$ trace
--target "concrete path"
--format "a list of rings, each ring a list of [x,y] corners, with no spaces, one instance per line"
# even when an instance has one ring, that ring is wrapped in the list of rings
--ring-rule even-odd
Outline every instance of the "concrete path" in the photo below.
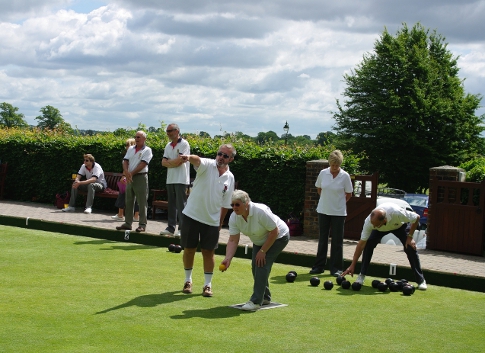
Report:
[[[74,213],[63,212],[52,205],[24,202],[17,202],[0,200],[0,215],[5,216],[22,217],[41,220],[109,229],[115,229],[121,222],[114,221],[109,217],[116,213],[94,210],[92,214],[84,214],[80,208]],[[451,253],[428,250],[419,250],[422,267],[425,272],[429,270],[451,274],[485,278],[485,258],[481,257]],[[409,268],[406,256],[401,246],[381,244],[376,248],[371,262],[385,265],[392,264]],[[291,238],[290,242],[286,248],[285,252],[315,255],[317,247],[317,240],[299,236]],[[147,234],[157,235],[167,227],[166,218],[148,220]],[[355,249],[356,241],[344,241],[344,259],[351,261]],[[228,228],[223,228],[220,235],[220,243],[227,243],[229,236]],[[242,235],[240,245],[253,246],[249,239]]]

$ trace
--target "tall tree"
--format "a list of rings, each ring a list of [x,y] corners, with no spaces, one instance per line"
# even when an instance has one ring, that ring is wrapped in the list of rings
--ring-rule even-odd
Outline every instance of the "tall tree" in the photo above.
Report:
[[[482,124],[485,116],[474,116],[482,97],[478,95],[465,94],[463,84],[458,75],[457,58],[448,50],[444,38],[435,31],[431,32],[418,23],[410,30],[405,23],[394,37],[385,30],[374,46],[374,52],[365,55],[362,62],[349,74],[343,75],[347,86],[344,92],[345,100],[343,106],[337,101],[338,111],[334,115],[336,122],[334,127],[345,146],[357,152],[364,151],[368,158],[362,162],[364,168],[371,172],[379,171],[382,180],[390,186],[412,192],[427,189],[429,182],[429,168],[448,164],[457,165],[483,148],[483,138],[479,137],[484,128]]]
[[[259,132],[257,136],[254,138],[255,142],[262,144],[266,143],[270,141],[275,142],[279,140],[280,139],[277,134],[273,131],[269,130],[271,131],[265,132]]]
[[[68,130],[72,129],[69,123],[65,122],[60,112],[57,108],[48,105],[40,109],[40,111],[42,114],[41,116],[37,116],[35,119],[39,121],[37,126],[42,129],[47,129],[51,130],[55,129]]]
[[[14,127],[27,127],[28,125],[24,118],[23,114],[17,112],[20,108],[14,107],[8,103],[4,102],[0,104],[0,126],[9,128]]]

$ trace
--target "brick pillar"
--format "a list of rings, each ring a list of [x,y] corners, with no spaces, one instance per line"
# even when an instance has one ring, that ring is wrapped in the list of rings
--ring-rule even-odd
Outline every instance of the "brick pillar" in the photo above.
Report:
[[[465,181],[465,177],[466,173],[464,169],[446,165],[438,167],[430,168],[430,181],[429,185],[432,185],[431,181],[435,178],[438,180],[459,181]],[[435,192],[438,193],[437,198],[438,201],[442,201],[444,197],[444,191],[441,187],[434,191],[431,186],[429,189],[429,203],[431,203],[432,196]],[[431,208],[428,204],[428,228],[432,221]],[[449,200],[452,201],[456,196],[456,191],[449,190]]]
[[[304,216],[304,222],[303,226],[304,230],[304,235],[311,238],[318,238],[319,231],[318,224],[318,216],[316,209],[318,204],[319,198],[315,185],[315,183],[319,174],[322,169],[329,167],[329,164],[327,160],[314,160],[306,162],[306,178],[305,187]]]

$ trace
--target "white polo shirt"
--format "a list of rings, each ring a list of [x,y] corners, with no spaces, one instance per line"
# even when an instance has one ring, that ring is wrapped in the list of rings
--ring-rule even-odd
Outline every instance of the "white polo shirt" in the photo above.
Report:
[[[418,214],[400,207],[393,203],[384,203],[379,206],[375,209],[383,209],[386,213],[386,224],[385,224],[378,228],[375,228],[372,224],[370,220],[370,215],[365,219],[363,228],[360,240],[367,241],[369,238],[372,231],[375,230],[382,232],[392,232],[392,231],[400,228],[403,224],[408,223],[414,223],[418,216]]]
[[[190,185],[190,163],[184,163],[179,166],[174,168],[167,168],[167,173],[166,184],[179,184]],[[190,155],[190,146],[188,142],[184,139],[180,138],[175,146],[170,142],[165,146],[163,158],[166,159],[173,159],[178,158],[179,154],[186,155]]]
[[[85,164],[81,165],[80,170],[79,168],[78,174],[82,176],[85,176],[87,180],[92,178],[93,176],[97,178],[97,183],[98,183],[102,184],[105,189],[107,187],[107,183],[104,176],[104,172],[100,164],[94,162],[92,167],[90,171],[86,168]]]
[[[128,149],[123,159],[128,160],[129,164],[128,169],[129,172],[133,171],[138,165],[142,160],[146,163],[145,167],[138,173],[148,173],[148,165],[152,158],[153,157],[151,148],[145,145],[138,151],[136,151],[136,146],[133,146]]]
[[[339,173],[334,179],[329,168],[324,168],[318,175],[315,185],[317,188],[321,188],[321,192],[317,208],[318,213],[334,216],[347,216],[346,199],[346,193],[352,193],[353,189],[351,180],[349,174],[342,169],[340,169]]]
[[[289,233],[289,229],[286,223],[273,213],[269,207],[263,204],[250,202],[249,205],[249,214],[246,222],[241,215],[237,215],[234,211],[231,215],[229,221],[229,235],[236,235],[241,233],[249,237],[254,244],[261,246],[266,242],[270,231],[271,231],[277,227],[279,232],[277,238],[278,239],[290,234]]]
[[[230,209],[231,200],[234,189],[234,177],[229,168],[223,175],[219,176],[219,172],[217,168],[216,160],[212,159],[202,158],[199,166],[196,170],[197,174],[186,205],[182,212],[189,217],[204,224],[219,227],[221,211],[222,207]]]

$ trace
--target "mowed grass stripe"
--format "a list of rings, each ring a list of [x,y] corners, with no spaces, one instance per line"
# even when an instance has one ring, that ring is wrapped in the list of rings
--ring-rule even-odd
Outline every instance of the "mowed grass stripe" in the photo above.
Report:
[[[202,257],[197,253],[194,271],[194,295],[181,294],[184,278],[182,254],[169,253],[167,249],[129,243],[125,243],[11,227],[0,226],[0,280],[2,291],[0,298],[0,352],[179,352],[183,351],[238,352],[270,351],[275,352],[356,352],[420,351],[433,352],[482,352],[485,300],[485,293],[430,286],[427,292],[417,292],[408,298],[400,293],[380,293],[371,287],[372,278],[368,277],[361,291],[344,290],[337,285],[330,291],[323,290],[323,281],[336,279],[325,274],[321,275],[321,286],[310,287],[308,268],[275,264],[270,280],[274,301],[285,303],[289,307],[246,313],[227,306],[248,301],[252,290],[250,259],[235,258],[230,269],[223,273],[216,270],[213,281],[214,297],[206,299],[200,295],[203,284]],[[285,276],[290,269],[299,273],[295,283],[286,283]],[[222,256],[217,256],[216,265],[220,263]]]

